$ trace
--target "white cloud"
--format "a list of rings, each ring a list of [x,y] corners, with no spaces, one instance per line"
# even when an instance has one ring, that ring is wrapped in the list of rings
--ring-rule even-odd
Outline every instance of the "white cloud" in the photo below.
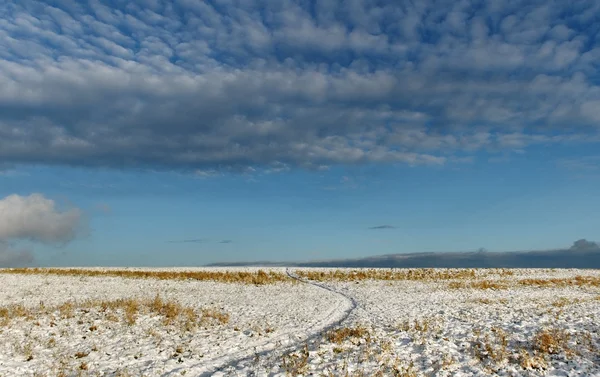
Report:
[[[10,195],[0,200],[0,242],[28,240],[53,245],[63,244],[71,241],[78,236],[85,226],[85,221],[82,211],[76,208],[65,210],[58,209],[54,201],[46,198],[40,194],[32,194],[28,196]]]

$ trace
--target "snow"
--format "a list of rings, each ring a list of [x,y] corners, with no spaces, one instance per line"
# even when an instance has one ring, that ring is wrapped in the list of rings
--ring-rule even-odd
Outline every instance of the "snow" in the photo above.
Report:
[[[509,289],[450,288],[450,281],[388,281],[376,280],[315,282],[302,279],[260,286],[187,280],[128,279],[112,277],[0,274],[0,307],[21,304],[28,308],[54,307],[69,301],[75,303],[73,316],[64,316],[58,311],[11,319],[0,327],[0,376],[152,376],[247,376],[284,376],[287,370],[298,375],[327,375],[508,376],[600,376],[600,287],[594,285],[543,287],[516,284],[522,279],[558,279],[588,276],[600,278],[600,270],[528,270],[524,269],[505,275],[486,270],[476,271],[481,278],[502,281]],[[179,323],[165,323],[158,313],[139,311],[134,324],[127,324],[121,311],[110,313],[97,306],[79,307],[84,301],[128,299],[151,300],[157,296],[199,310],[209,308],[230,315],[227,323],[206,323],[190,329]],[[544,333],[564,340],[545,353],[540,342]],[[342,336],[337,343],[333,335],[337,329],[353,329],[358,336]],[[290,275],[296,279],[295,269],[289,269]],[[272,269],[283,273],[287,269]]]

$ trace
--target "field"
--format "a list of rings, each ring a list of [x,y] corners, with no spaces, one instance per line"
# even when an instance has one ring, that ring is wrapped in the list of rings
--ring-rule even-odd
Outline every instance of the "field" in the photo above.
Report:
[[[600,376],[600,270],[403,269],[387,270],[251,268],[131,269],[96,269],[0,270],[0,376],[309,376]]]

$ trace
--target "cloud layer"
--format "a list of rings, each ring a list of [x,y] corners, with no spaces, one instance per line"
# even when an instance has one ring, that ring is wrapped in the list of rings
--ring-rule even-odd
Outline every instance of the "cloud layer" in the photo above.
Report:
[[[600,118],[600,25],[597,21],[600,5],[597,1],[533,1],[489,2],[453,1],[392,2],[355,0],[345,3],[292,1],[219,2],[199,0],[92,1],[56,0],[40,1],[25,0],[0,4],[0,161],[11,164],[39,163],[68,165],[186,169],[211,172],[262,167],[266,169],[317,168],[337,164],[375,163],[442,164],[482,151],[521,150],[530,146],[597,141]]]

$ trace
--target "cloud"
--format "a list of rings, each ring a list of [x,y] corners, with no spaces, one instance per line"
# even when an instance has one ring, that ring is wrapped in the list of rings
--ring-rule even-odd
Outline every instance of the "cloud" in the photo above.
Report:
[[[571,246],[570,250],[577,251],[595,250],[599,250],[600,246],[596,243],[591,241],[588,241],[584,239],[580,239],[580,240],[575,241],[573,245]]]
[[[168,241],[168,243],[204,243],[208,241],[205,239],[186,239],[184,240],[178,240]]]
[[[28,173],[22,172],[17,170],[11,169],[2,170],[0,166],[0,177],[11,178],[13,177],[28,176]]]
[[[166,241],[169,243],[206,243],[210,241],[207,239],[200,238],[198,239],[190,239],[178,240]],[[222,240],[217,242],[220,244],[226,244],[231,243],[234,241],[230,240]]]
[[[76,208],[65,210],[58,209],[54,201],[46,198],[40,194],[32,194],[28,196],[10,195],[0,200],[0,241],[14,241],[27,240],[52,245],[60,245],[70,242],[85,230],[86,224],[82,211]]]
[[[169,243],[206,243],[210,241],[208,239],[204,239],[200,238],[198,239],[190,239],[178,240],[166,241]],[[226,244],[231,243],[234,241],[230,240],[222,240],[217,242],[220,244]]]
[[[222,174],[220,172],[214,169],[204,170],[198,169],[194,171],[194,175],[195,175],[200,178],[209,178],[219,176]]]
[[[573,172],[594,172],[600,170],[600,156],[585,156],[581,157],[573,158],[568,158],[560,159],[557,163],[558,166]]]
[[[390,229],[396,229],[396,227],[391,225],[380,225],[378,226],[374,226],[367,229],[375,230]]]
[[[34,260],[34,255],[30,250],[24,249],[15,249],[5,242],[0,241],[0,268],[14,267],[23,266],[31,264]]]
[[[357,1],[346,9],[340,4],[314,5],[299,1],[212,4],[193,0],[154,1],[151,8],[134,4],[25,0],[3,8],[0,29],[0,159],[9,164],[40,164],[188,170],[200,176],[213,176],[222,171],[240,172],[251,167],[275,173],[291,169],[365,163],[421,165],[446,165],[481,152],[515,151],[537,146],[598,142],[600,88],[597,65],[600,52],[594,15],[600,11],[597,1],[558,2],[549,7],[542,0],[482,4],[425,1],[416,6]]]

